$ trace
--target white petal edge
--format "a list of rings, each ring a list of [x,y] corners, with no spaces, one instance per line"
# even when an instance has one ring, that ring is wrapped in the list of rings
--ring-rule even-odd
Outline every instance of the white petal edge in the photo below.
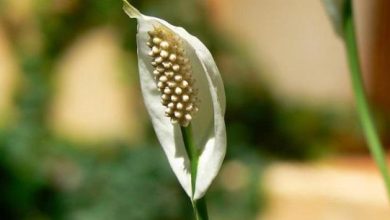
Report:
[[[192,46],[199,58],[205,72],[209,84],[213,107],[214,113],[214,128],[199,158],[198,165],[196,187],[194,197],[195,200],[203,197],[209,187],[219,171],[226,153],[226,133],[224,119],[225,109],[226,105],[225,94],[222,79],[212,55],[202,42],[197,38],[191,35],[183,29],[181,27],[178,31],[180,36],[188,41],[188,44]]]
[[[150,57],[147,56],[148,47],[146,45],[148,38],[147,32],[153,28],[153,25],[157,23],[164,26],[179,36],[185,44],[187,52],[193,52],[196,56],[191,56],[190,60],[197,59],[203,71],[210,95],[212,106],[212,124],[204,123],[198,123],[206,127],[195,129],[194,133],[208,131],[203,141],[197,142],[199,144],[204,145],[199,158],[195,192],[193,198],[195,200],[202,198],[220,169],[226,150],[226,134],[224,120],[224,115],[226,102],[222,80],[214,60],[208,49],[195,37],[191,35],[182,28],[173,26],[163,20],[156,18],[139,14],[131,14],[138,19],[138,31],[137,38],[141,87],[147,109],[157,136],[161,144],[171,166],[180,183],[190,198],[192,195],[191,182],[189,160],[185,150],[184,144],[179,126],[172,125],[169,120],[164,114],[164,108],[160,103],[160,95],[156,88],[154,80],[151,73]],[[205,118],[198,118],[199,121]]]

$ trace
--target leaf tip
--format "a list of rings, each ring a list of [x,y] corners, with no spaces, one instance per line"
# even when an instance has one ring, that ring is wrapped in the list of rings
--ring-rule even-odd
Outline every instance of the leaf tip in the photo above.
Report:
[[[142,16],[142,14],[133,6],[126,0],[123,0],[123,9],[127,15],[131,18],[138,18]]]

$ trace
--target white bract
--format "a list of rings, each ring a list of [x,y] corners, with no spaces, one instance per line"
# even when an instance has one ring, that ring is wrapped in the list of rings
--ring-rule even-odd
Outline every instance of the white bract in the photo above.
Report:
[[[226,150],[226,135],[224,119],[225,107],[225,95],[221,77],[211,53],[199,40],[180,27],[174,26],[161,19],[144,15],[124,0],[124,10],[132,18],[136,18],[138,22],[137,44],[138,62],[142,93],[147,110],[151,118],[154,129],[171,166],[180,183],[186,192],[192,199],[197,200],[203,196],[220,169]],[[190,123],[192,127],[192,139],[199,152],[199,156],[194,193],[191,186],[191,171],[190,162],[185,147],[180,126],[187,127]]]

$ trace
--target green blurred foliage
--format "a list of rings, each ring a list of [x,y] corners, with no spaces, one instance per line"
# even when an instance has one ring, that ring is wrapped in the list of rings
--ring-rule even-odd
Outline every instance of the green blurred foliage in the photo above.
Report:
[[[99,219],[173,220],[191,219],[192,213],[189,201],[173,175],[150,127],[146,146],[131,147],[126,143],[101,143],[112,147],[110,152],[98,152],[84,149],[96,149],[100,147],[77,146],[53,135],[47,125],[48,106],[54,92],[52,82],[54,62],[73,41],[77,37],[94,27],[110,25],[120,35],[121,43],[128,53],[136,53],[135,42],[136,24],[123,13],[121,1],[101,0],[58,0],[64,6],[53,9],[54,1],[40,0],[34,3],[34,15],[39,28],[41,49],[30,49],[19,41],[22,31],[2,17],[13,44],[23,73],[22,85],[15,96],[18,114],[14,123],[0,130],[0,219],[74,219],[78,220]],[[240,161],[250,169],[250,183],[244,190],[237,192],[230,192],[214,184],[209,193],[209,206],[213,219],[253,219],[263,206],[264,202],[259,186],[261,179],[260,172],[270,158],[309,159],[321,155],[334,131],[334,123],[340,117],[325,109],[314,110],[301,106],[287,106],[274,98],[267,87],[257,77],[262,72],[241,49],[235,45],[234,39],[230,39],[216,30],[210,25],[201,1],[157,0],[132,1],[132,3],[146,14],[161,17],[174,24],[182,26],[199,37],[214,53],[226,83],[227,106],[226,119],[228,138],[228,146],[227,161],[232,159]]]

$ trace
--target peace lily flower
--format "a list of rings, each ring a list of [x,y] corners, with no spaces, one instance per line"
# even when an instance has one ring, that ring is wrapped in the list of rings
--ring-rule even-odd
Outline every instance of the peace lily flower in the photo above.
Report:
[[[175,174],[188,196],[194,200],[201,199],[220,169],[226,150],[226,134],[224,121],[225,105],[225,97],[222,79],[214,60],[211,54],[201,41],[182,28],[174,26],[163,20],[141,14],[136,8],[124,0],[124,10],[132,18],[136,18],[138,22],[137,44],[138,62],[142,94],[156,134],[161,145]],[[199,153],[195,186],[192,190],[191,177],[191,162],[187,153],[181,127],[192,126],[192,140]]]

